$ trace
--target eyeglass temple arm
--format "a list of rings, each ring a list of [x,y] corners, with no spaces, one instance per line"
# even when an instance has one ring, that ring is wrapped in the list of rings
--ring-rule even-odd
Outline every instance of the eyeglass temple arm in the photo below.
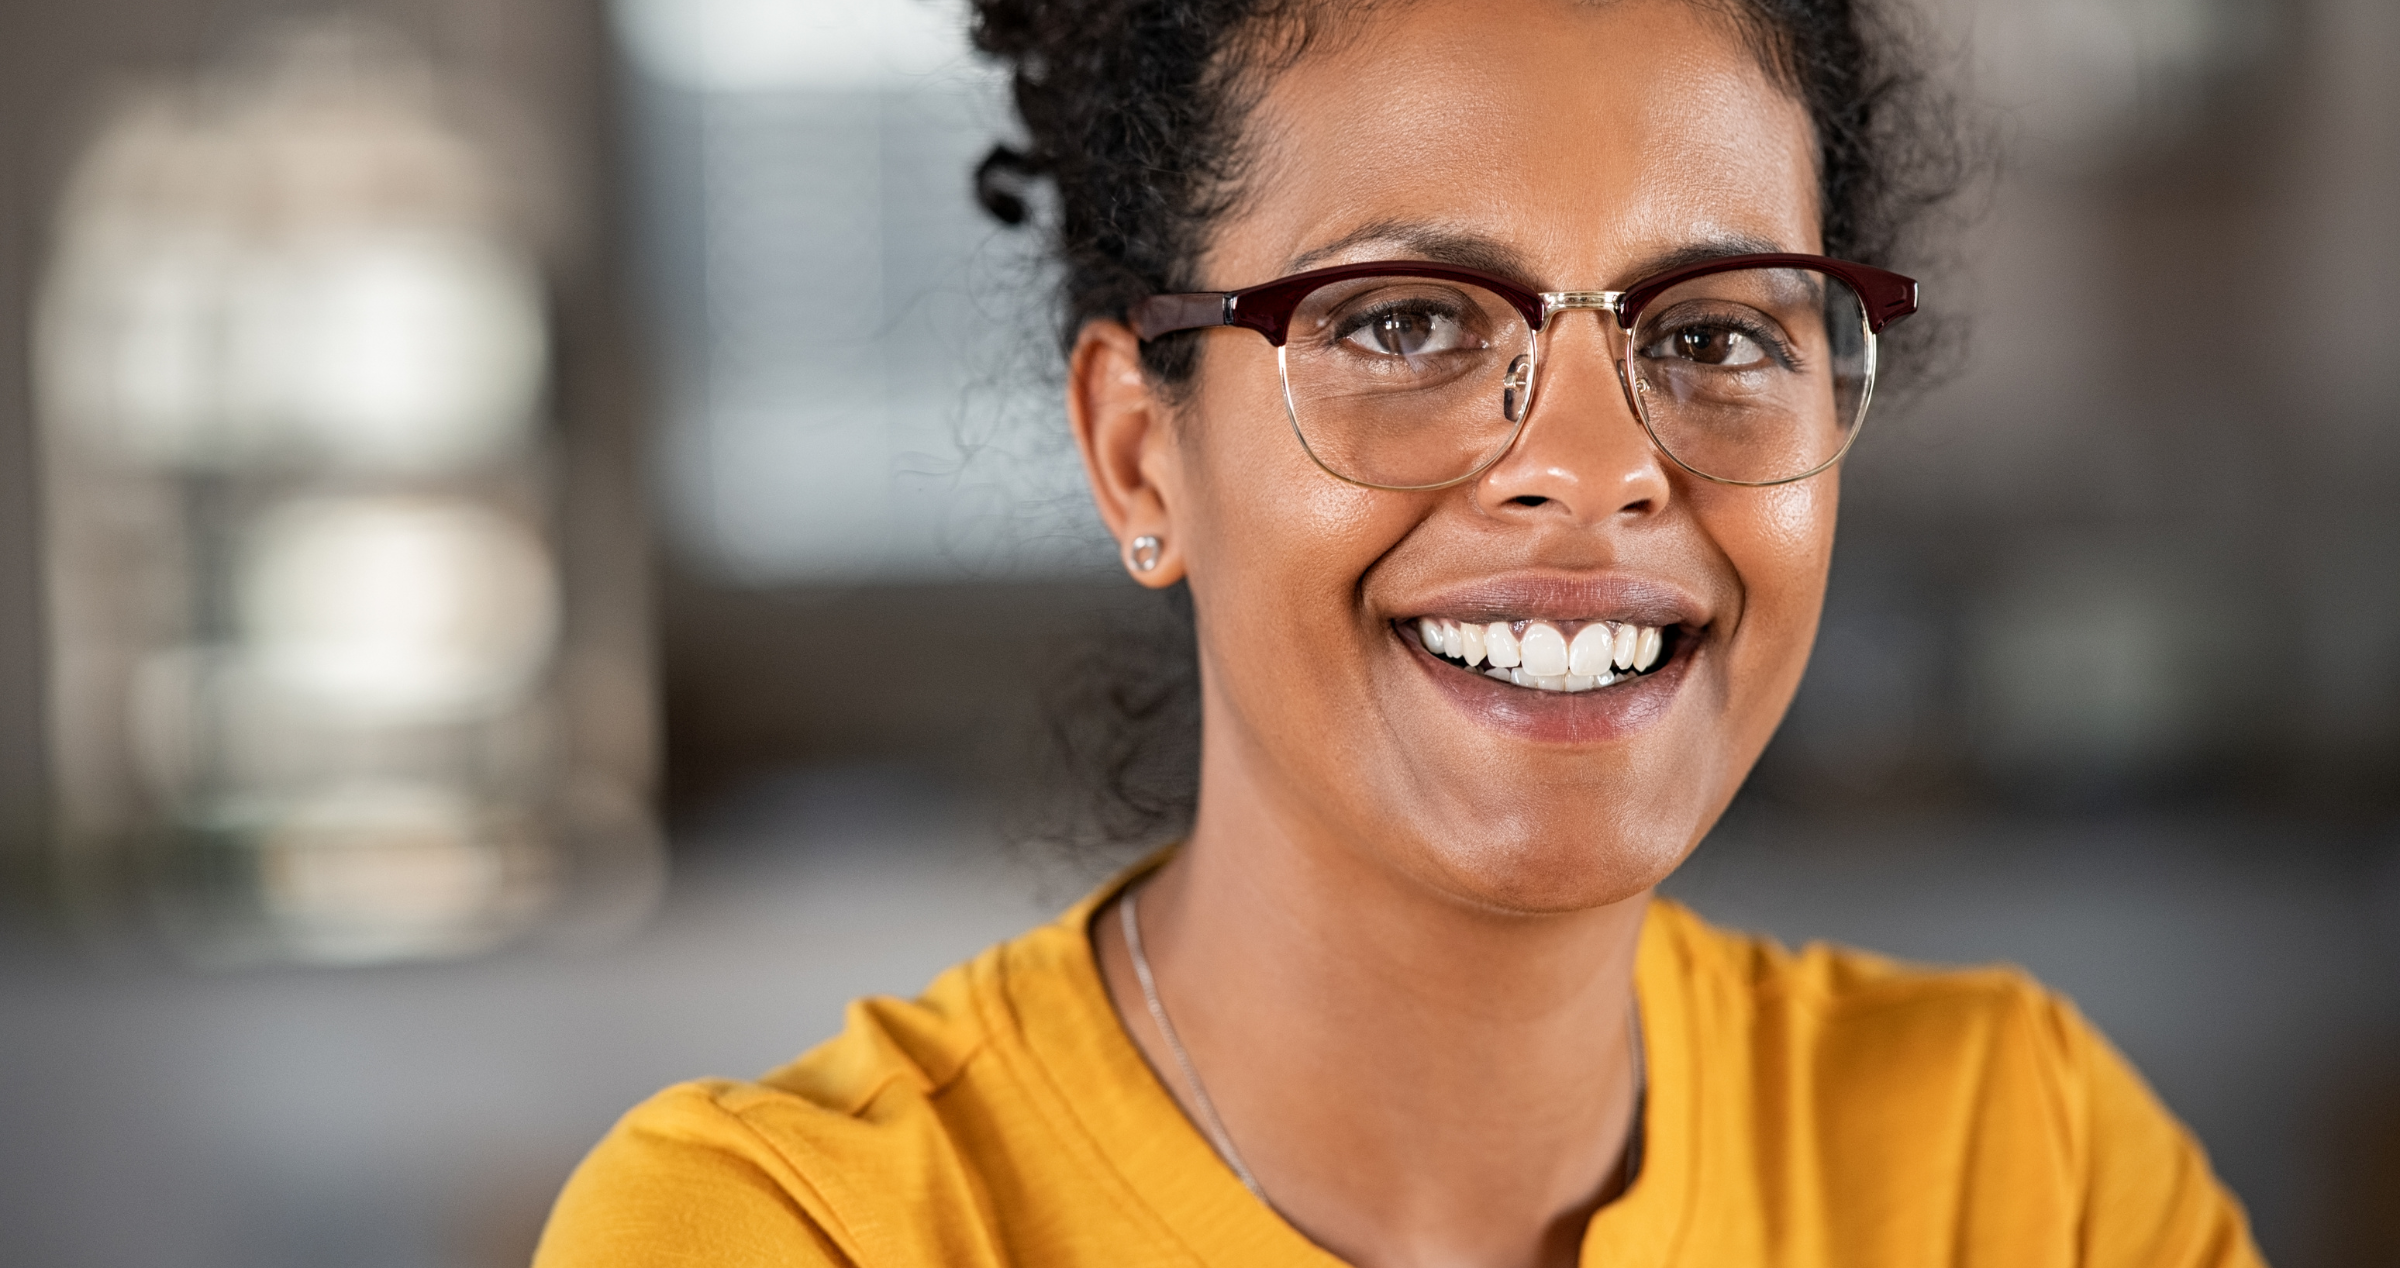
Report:
[[[1138,338],[1145,342],[1180,331],[1235,324],[1236,294],[1231,291],[1153,295],[1134,304],[1128,311],[1129,324]]]
[[[1919,311],[1919,283],[1913,279],[1886,272],[1874,279],[1873,293],[1868,296],[1870,328],[1879,334],[1886,326]]]

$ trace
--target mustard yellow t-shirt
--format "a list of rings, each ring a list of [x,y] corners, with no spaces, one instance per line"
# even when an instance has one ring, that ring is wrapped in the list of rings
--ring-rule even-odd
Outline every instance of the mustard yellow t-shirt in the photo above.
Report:
[[[1673,902],[1656,902],[1645,924],[1635,969],[1649,1070],[1644,1161],[1632,1187],[1590,1220],[1580,1261],[1589,1268],[1644,1266],[1852,1268],[2259,1265],[2241,1210],[2213,1177],[2200,1150],[2124,1062],[2071,1007],[2011,970],[1921,973],[1866,955],[1811,947],[1800,953],[1712,928]],[[1179,1110],[1119,1025],[1087,939],[1087,921],[1114,884],[1043,927],[944,973],[917,1002],[870,998],[851,1005],[844,1033],[759,1082],[709,1080],[672,1087],[629,1113],[584,1161],[557,1200],[535,1268],[700,1264],[716,1268],[1222,1265],[1333,1268],[1339,1263],[1251,1196]]]

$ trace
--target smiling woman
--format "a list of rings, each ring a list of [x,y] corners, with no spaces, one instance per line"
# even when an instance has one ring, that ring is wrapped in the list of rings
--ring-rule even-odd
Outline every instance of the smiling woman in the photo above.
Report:
[[[1799,954],[1716,930],[1652,893],[1713,827],[1792,700],[1818,624],[1834,535],[1840,466],[1870,406],[1882,338],[1915,309],[1914,282],[1880,268],[1918,191],[1895,165],[1902,78],[1869,13],[1835,0],[1494,0],[1379,4],[986,0],[979,41],[1012,63],[1031,152],[997,154],[981,173],[988,205],[1021,218],[1016,180],[1056,181],[1069,336],[1068,412],[1100,512],[1142,586],[1189,587],[1202,715],[1197,811],[1185,840],[1036,931],[942,977],[919,1001],[860,1004],[844,1035],[763,1081],[677,1087],[629,1115],[570,1182],[544,1241],[542,1264],[1750,1264],[2255,1264],[2241,1212],[2138,1078],[2066,1004],[2010,972],[1929,973],[1822,947]]]

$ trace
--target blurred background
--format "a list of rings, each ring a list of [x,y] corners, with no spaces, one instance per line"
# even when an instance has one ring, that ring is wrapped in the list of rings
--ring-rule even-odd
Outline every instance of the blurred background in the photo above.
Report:
[[[1134,599],[1086,505],[1061,425],[1039,259],[972,209],[966,172],[1008,125],[999,85],[964,53],[958,10],[930,0],[6,0],[0,7],[0,1109],[0,1263],[33,1265],[495,1265],[524,1262],[556,1185],[619,1111],[672,1079],[764,1071],[834,1030],[848,996],[899,991],[1067,902],[1106,866],[1012,846],[1000,825],[1036,771],[1037,680]],[[2078,999],[2203,1138],[2278,1265],[2400,1265],[2400,355],[2400,7],[2383,0],[1933,0],[1923,17],[2004,158],[1924,281],[1961,335],[1954,375],[1879,415],[1848,466],[1843,544],[1811,677],[1749,790],[1671,888],[1722,922],[1949,962],[2016,961]]]

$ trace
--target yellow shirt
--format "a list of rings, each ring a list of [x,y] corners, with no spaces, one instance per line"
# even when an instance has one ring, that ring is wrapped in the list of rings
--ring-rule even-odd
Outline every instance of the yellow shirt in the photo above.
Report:
[[[1717,930],[1663,899],[1648,915],[1635,969],[1649,1068],[1645,1150],[1635,1183],[1589,1222],[1583,1265],[1829,1268],[2259,1265],[2240,1208],[2212,1177],[2201,1151],[2124,1062],[2068,1005],[2011,970],[1920,973],[1865,955],[1811,947],[1800,953]],[[582,1164],[557,1200],[535,1268],[706,1264],[709,1268],[1222,1265],[1333,1268],[1339,1263],[1250,1195],[1178,1109],[1119,1025],[1087,939],[1087,921],[1112,884],[1047,925],[944,973],[917,1002],[869,998],[851,1005],[844,1033],[759,1082],[712,1080],[674,1086],[628,1114]]]

